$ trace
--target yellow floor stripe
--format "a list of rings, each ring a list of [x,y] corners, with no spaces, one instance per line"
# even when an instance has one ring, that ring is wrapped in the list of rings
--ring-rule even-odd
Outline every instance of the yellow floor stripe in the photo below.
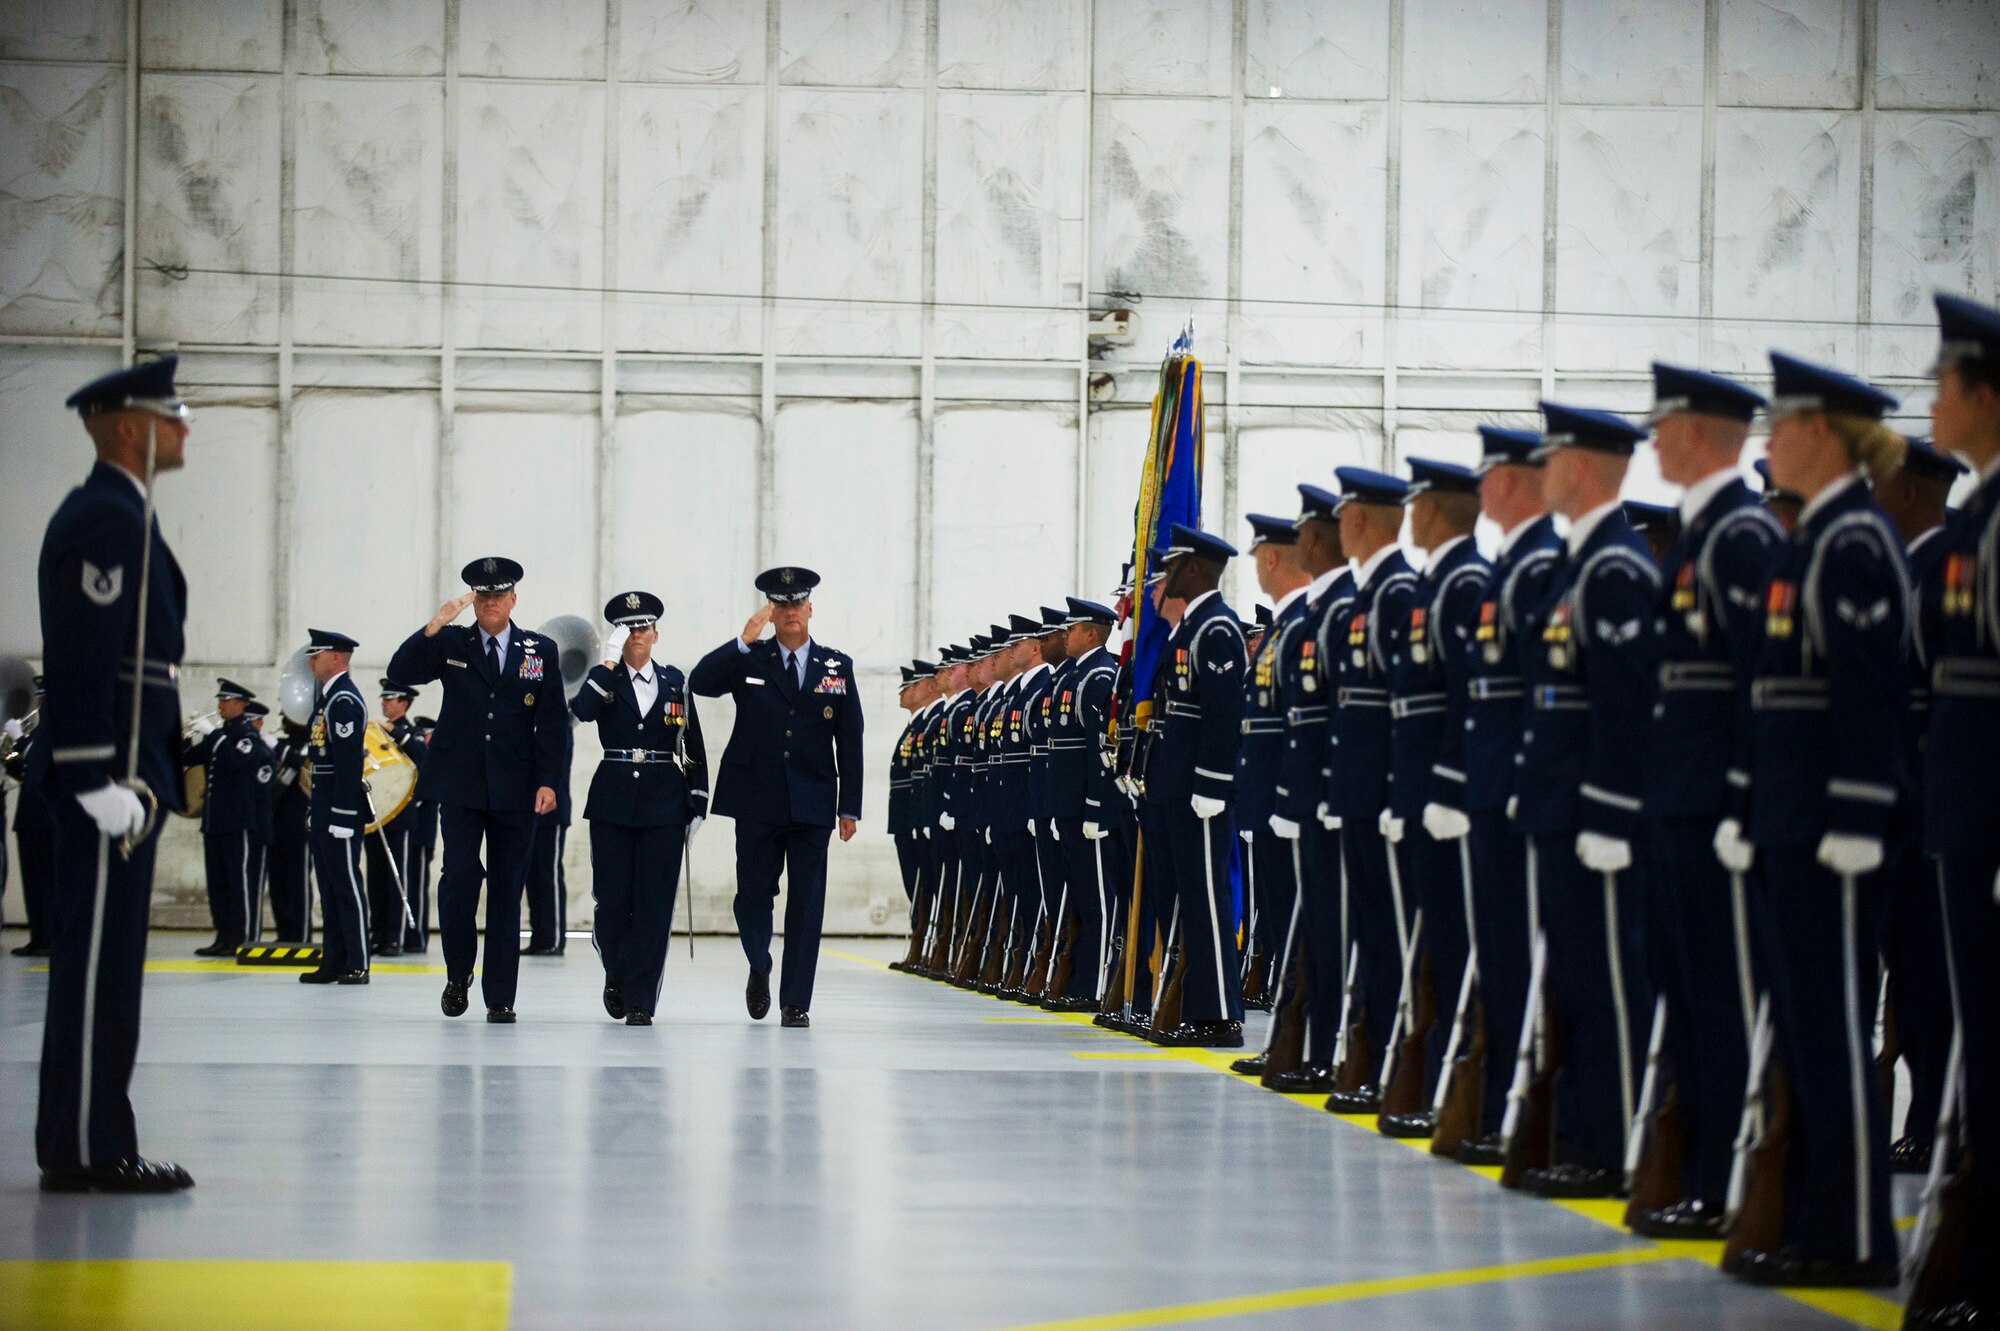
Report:
[[[1579,1273],[1660,1261],[1666,1255],[1651,1249],[1637,1248],[1406,1276],[1362,1280],[1046,1322],[1010,1329],[1014,1331],[1114,1331],[1175,1325],[1190,1322],[1331,1305],[1404,1294],[1547,1276]]]
[[[511,1266],[496,1262],[392,1262],[130,1260],[0,1260],[0,1326],[63,1331],[231,1331],[280,1326],[311,1331],[367,1327],[374,1331],[505,1331],[511,1302]]]
[[[1786,1290],[1781,1292],[1788,1298],[1872,1331],[1900,1331],[1905,1311],[1902,1305],[1868,1292],[1857,1290]]]
[[[227,959],[150,960],[143,966],[147,974],[219,974],[293,977],[312,968],[303,966],[265,965],[242,965]],[[443,965],[375,961],[370,969],[375,974],[405,974],[442,975],[447,972]],[[45,972],[49,969],[46,965],[27,968],[31,971]]]
[[[888,964],[865,956],[822,946],[820,954],[887,972],[891,969]]]
[[[1170,1060],[1175,1057],[1172,1053],[1164,1051],[1134,1051],[1130,1052],[1118,1051],[1103,1052],[1095,1051],[1071,1051],[1071,1056],[1079,1059],[1102,1060]]]

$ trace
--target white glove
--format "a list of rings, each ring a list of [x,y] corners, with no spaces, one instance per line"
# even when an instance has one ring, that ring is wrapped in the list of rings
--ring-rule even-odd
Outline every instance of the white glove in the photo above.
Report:
[[[1273,813],[1268,820],[1269,826],[1276,836],[1285,840],[1297,840],[1301,833],[1301,828],[1298,823]]]
[[[268,748],[274,751],[279,747],[279,738],[274,734],[259,731],[259,735]]]
[[[1822,837],[1817,850],[1817,860],[1825,867],[1842,876],[1853,876],[1871,872],[1881,867],[1884,860],[1884,848],[1882,840],[1848,833],[1829,832]]]
[[[1588,869],[1601,874],[1614,873],[1630,868],[1632,862],[1632,849],[1629,841],[1592,832],[1580,832],[1577,837],[1575,851],[1578,858]]]
[[[944,812],[939,815],[938,824],[943,830],[952,831],[955,829],[955,819],[952,814],[948,812]]]
[[[1253,844],[1254,830],[1250,828],[1244,828],[1239,831],[1239,835],[1246,845]]]
[[[1051,837],[1053,841],[1060,841],[1059,827],[1052,822],[1051,825]]]
[[[1135,800],[1139,798],[1136,783],[1129,775],[1121,774],[1116,779],[1115,783],[1119,789],[1129,797]]]
[[[80,793],[75,797],[78,803],[97,825],[105,837],[120,838],[136,832],[145,824],[146,812],[144,804],[136,793],[128,787],[115,783],[108,783],[99,789]]]
[[[604,647],[606,659],[614,663],[621,660],[623,648],[630,636],[630,628],[619,624],[605,638]]]
[[[1028,833],[1032,836],[1037,835],[1036,825],[1033,819],[1029,819],[1026,824]]]
[[[1516,819],[1519,807],[1519,798],[1517,794],[1509,797],[1505,809],[1505,816],[1510,822]]]
[[[24,736],[24,730],[21,720],[14,718],[8,718],[0,728],[0,733],[4,733],[5,738],[18,741]]]
[[[1316,814],[1323,827],[1330,831],[1340,830],[1342,825],[1342,819],[1331,812],[1327,802],[1322,802],[1317,807]]]
[[[1423,825],[1434,840],[1447,841],[1459,839],[1468,835],[1470,828],[1469,818],[1460,810],[1434,802],[1426,804],[1423,813]]]
[[[1082,825],[1082,834],[1086,840],[1093,841],[1104,838],[1106,834],[1101,825],[1095,822],[1086,821]]]
[[[1205,821],[1220,813],[1225,807],[1225,801],[1198,795],[1191,795],[1190,804],[1197,817]]]
[[[1399,844],[1404,834],[1404,820],[1395,817],[1390,809],[1383,809],[1378,816],[1378,830],[1383,837],[1392,844]]]
[[[205,715],[191,722],[189,728],[196,741],[205,738],[217,729],[217,724]]]
[[[355,833],[353,828],[336,826],[328,829],[331,836],[338,840],[343,840],[351,839]]]
[[[691,842],[704,824],[706,815],[698,815],[691,819],[687,825],[685,837],[686,842]]]
[[[1754,847],[1744,839],[1742,826],[1739,820],[1730,817],[1719,824],[1712,841],[1712,845],[1719,861],[1731,872],[1737,874],[1748,872],[1754,862]]]
[[[932,832],[933,828],[926,827],[921,829],[922,834],[926,840],[931,839]]]

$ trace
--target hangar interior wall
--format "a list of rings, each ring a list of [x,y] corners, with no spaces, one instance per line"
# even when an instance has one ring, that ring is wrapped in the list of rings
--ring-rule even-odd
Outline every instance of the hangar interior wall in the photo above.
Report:
[[[645,585],[669,602],[662,654],[685,665],[753,610],[752,572],[782,559],[826,573],[815,627],[865,672],[873,826],[833,856],[829,928],[893,929],[902,906],[881,819],[896,663],[1014,608],[1109,589],[1130,536],[1134,477],[1158,355],[1188,318],[1207,368],[1207,526],[1238,537],[1245,510],[1291,510],[1294,481],[1415,451],[1466,458],[1478,420],[1529,423],[1539,395],[1638,410],[1651,355],[1758,375],[1773,344],[1903,387],[1914,424],[1924,413],[1933,287],[1995,298],[2000,260],[2000,8],[1985,0],[498,0],[11,0],[0,23],[0,501],[10,557],[0,563],[0,654],[37,654],[33,542],[84,460],[60,398],[140,346],[177,343],[197,420],[190,469],[161,486],[162,518],[192,580],[190,711],[218,670],[265,690],[309,623],[360,637],[363,683],[449,593],[465,558],[506,551],[527,564],[519,620],[594,614],[612,590]],[[695,851],[697,923],[727,929],[731,853],[719,827]],[[162,859],[161,919],[200,899],[198,846],[182,823]],[[1093,360],[1083,325],[1115,292],[1141,295],[1133,340]],[[587,838],[571,839],[573,919],[588,918]],[[579,793],[596,759],[589,734],[577,746]],[[708,708],[712,744],[727,736],[727,708]],[[1632,490],[1661,491],[1643,457]]]

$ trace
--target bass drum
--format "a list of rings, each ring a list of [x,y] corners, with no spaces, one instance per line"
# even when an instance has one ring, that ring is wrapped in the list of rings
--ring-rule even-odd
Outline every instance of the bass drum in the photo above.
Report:
[[[363,737],[363,781],[368,793],[368,803],[375,817],[365,828],[367,835],[376,833],[404,812],[411,802],[418,774],[416,766],[380,723],[371,721],[366,726]]]
[[[190,819],[201,817],[205,803],[207,777],[205,765],[199,764],[184,769],[182,776],[182,807],[175,812]]]

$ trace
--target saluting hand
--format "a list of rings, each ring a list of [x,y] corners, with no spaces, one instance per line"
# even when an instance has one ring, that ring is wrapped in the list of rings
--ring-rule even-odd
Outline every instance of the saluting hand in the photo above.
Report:
[[[473,602],[475,593],[468,592],[463,595],[452,599],[443,604],[425,627],[424,632],[425,637],[434,636],[439,630],[448,625]]]
[[[746,622],[740,636],[745,645],[753,645],[761,635],[762,631],[770,622],[772,615],[772,604],[767,601]]]

